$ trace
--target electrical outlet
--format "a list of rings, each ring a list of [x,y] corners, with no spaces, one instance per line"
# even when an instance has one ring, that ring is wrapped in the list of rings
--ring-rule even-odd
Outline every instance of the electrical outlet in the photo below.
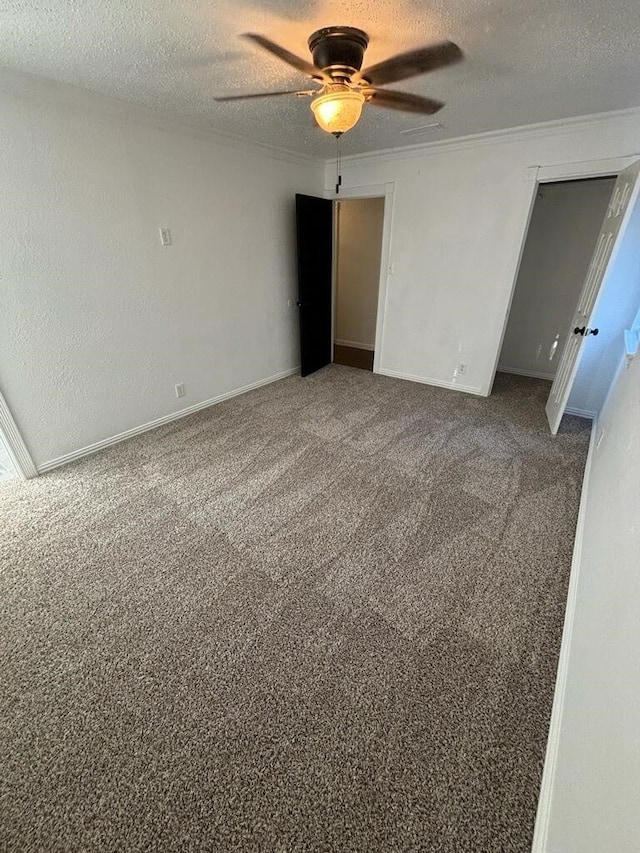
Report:
[[[184,383],[178,383],[175,385],[175,389],[176,397],[180,398],[184,396],[185,394],[185,388]]]
[[[166,228],[160,227],[159,231],[160,233],[161,244],[164,246],[170,246],[172,242],[170,229]]]
[[[467,364],[465,363],[460,363],[457,368],[457,374],[460,375],[465,375],[467,371]]]

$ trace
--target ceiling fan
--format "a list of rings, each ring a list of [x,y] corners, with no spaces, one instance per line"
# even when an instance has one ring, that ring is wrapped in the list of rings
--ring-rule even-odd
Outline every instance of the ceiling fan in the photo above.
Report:
[[[320,87],[315,89],[269,92],[214,98],[220,102],[225,102],[285,95],[314,98],[310,105],[319,127],[337,137],[354,127],[358,121],[365,103],[387,108],[431,115],[445,106],[441,101],[378,87],[438,69],[461,60],[463,56],[461,49],[449,40],[399,54],[361,71],[364,54],[370,40],[363,30],[345,26],[334,26],[321,29],[313,33],[307,41],[314,63],[301,58],[261,35],[248,32],[243,36],[311,78]]]

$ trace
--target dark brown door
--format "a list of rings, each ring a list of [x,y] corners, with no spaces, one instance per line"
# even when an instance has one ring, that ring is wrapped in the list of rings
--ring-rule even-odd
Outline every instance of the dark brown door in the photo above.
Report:
[[[297,252],[298,278],[298,302],[300,325],[301,359],[301,375],[306,376],[331,362],[332,306],[332,261],[333,205],[331,200],[296,194]]]

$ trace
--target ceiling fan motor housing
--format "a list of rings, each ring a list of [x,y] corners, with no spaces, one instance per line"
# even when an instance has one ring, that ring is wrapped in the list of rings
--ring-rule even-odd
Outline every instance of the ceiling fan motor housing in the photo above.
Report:
[[[367,34],[363,31],[355,28],[343,26],[336,26],[318,30],[311,35],[308,42],[315,66],[327,72],[333,79],[348,78],[361,69],[364,55],[369,40]]]

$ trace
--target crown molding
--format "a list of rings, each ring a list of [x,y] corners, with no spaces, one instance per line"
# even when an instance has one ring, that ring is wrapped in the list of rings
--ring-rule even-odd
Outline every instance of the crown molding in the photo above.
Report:
[[[122,99],[44,77],[0,66],[0,92],[11,96],[56,104],[70,109],[91,111],[98,119],[107,120],[115,118],[167,132],[186,133],[225,148],[244,151],[291,164],[326,167],[334,162],[334,157],[315,156],[254,141],[218,130],[180,116],[163,113]],[[422,157],[447,152],[494,145],[499,142],[516,142],[541,137],[551,137],[602,126],[603,122],[616,122],[640,126],[640,106],[626,109],[572,117],[437,140],[342,156],[342,163],[352,165]]]
[[[640,107],[567,118],[456,137],[444,140],[434,140],[413,145],[396,147],[382,150],[341,156],[342,165],[358,165],[373,162],[415,158],[447,152],[492,146],[499,142],[512,143],[543,137],[563,136],[569,133],[601,127],[604,122],[637,125],[640,132]],[[326,158],[325,166],[332,164],[336,158]]]
[[[320,166],[325,161],[316,157],[254,141],[208,127],[200,123],[170,114],[165,114],[119,98],[25,72],[18,71],[5,67],[0,67],[0,93],[19,98],[38,101],[78,111],[89,111],[99,120],[110,120],[117,118],[132,124],[142,125],[166,132],[185,133],[225,148],[250,152],[291,164]]]

